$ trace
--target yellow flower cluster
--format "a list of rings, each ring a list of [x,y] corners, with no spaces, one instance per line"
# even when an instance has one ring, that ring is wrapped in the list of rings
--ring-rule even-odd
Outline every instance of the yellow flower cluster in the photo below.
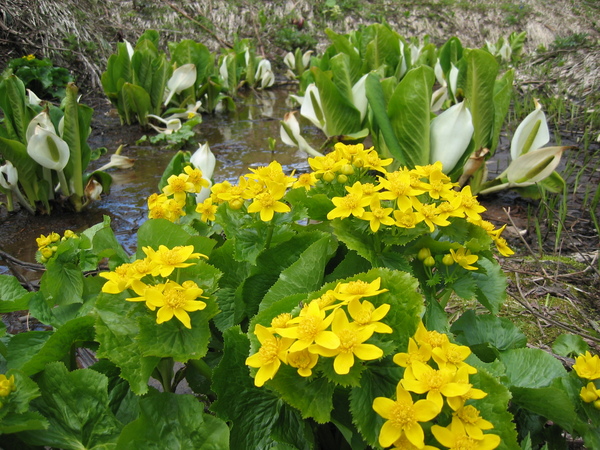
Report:
[[[142,247],[146,257],[133,262],[120,265],[113,271],[98,274],[107,280],[103,286],[102,292],[116,294],[132,289],[138,296],[125,299],[134,302],[143,301],[150,310],[155,311],[158,307],[157,318],[158,325],[175,317],[182,322],[185,327],[191,328],[191,321],[188,312],[201,310],[206,307],[206,303],[195,299],[202,298],[203,290],[192,280],[185,281],[181,284],[167,278],[177,269],[188,267],[194,264],[187,261],[207,257],[200,253],[194,253],[194,246],[177,246],[171,249],[161,244],[157,251],[149,247]]]
[[[595,408],[600,409],[600,391],[595,384],[594,381],[600,379],[600,356],[596,355],[592,355],[588,350],[586,353],[579,356],[575,359],[575,364],[573,365],[573,369],[580,378],[590,380],[588,384],[581,389],[580,398],[587,403],[593,403]]]
[[[250,213],[259,213],[261,220],[267,222],[273,219],[275,212],[285,213],[290,211],[290,207],[281,200],[292,185],[296,182],[296,178],[284,174],[281,164],[273,160],[268,166],[251,169],[251,173],[240,177],[237,185],[233,185],[227,181],[215,184],[211,189],[211,195],[202,203],[198,204],[196,211],[202,214],[202,221],[215,220],[214,215],[219,204],[226,203],[235,211],[246,207],[246,202],[251,200],[246,210]]]
[[[210,182],[203,177],[201,170],[190,166],[186,166],[183,173],[176,175],[171,175],[167,180],[167,185],[163,187],[161,195],[154,193],[148,198],[149,218],[153,219],[162,218],[175,222],[186,213],[184,208],[186,204],[187,194],[194,194],[199,193],[202,189],[210,187]]]
[[[432,449],[436,447],[425,446],[425,436],[421,423],[431,421],[439,415],[445,403],[452,409],[452,422],[445,427],[435,424],[431,427],[431,432],[440,444],[450,448],[462,448],[492,450],[500,444],[501,440],[498,435],[484,434],[484,430],[493,429],[493,424],[482,418],[479,411],[472,405],[465,403],[470,399],[480,399],[486,396],[485,392],[475,388],[469,382],[469,375],[477,372],[475,368],[466,363],[465,359],[470,355],[470,348],[450,343],[447,335],[434,331],[428,331],[421,322],[414,337],[409,340],[408,352],[396,354],[393,358],[394,362],[405,369],[404,375],[397,385],[395,400],[384,397],[377,397],[373,403],[373,409],[386,420],[380,431],[379,442],[382,447]],[[426,394],[425,398],[414,401],[412,394]]]
[[[34,56],[36,55],[30,54],[26,55],[25,55],[21,58],[26,60],[28,61],[31,61],[37,58]]]
[[[7,397],[10,393],[15,391],[16,389],[14,375],[8,377],[4,374],[0,374],[0,397]],[[1,401],[0,404],[1,406]]]
[[[261,345],[258,352],[248,357],[246,361],[247,366],[259,369],[255,377],[255,385],[259,387],[275,376],[282,362],[297,369],[299,375],[305,377],[311,376],[320,356],[334,358],[333,366],[336,373],[342,375],[348,374],[356,359],[368,361],[377,359],[383,356],[383,350],[372,344],[364,343],[375,333],[391,333],[392,329],[381,321],[389,311],[390,305],[385,303],[376,308],[370,301],[361,299],[378,295],[388,290],[379,288],[382,279],[378,278],[370,283],[359,280],[346,283],[339,283],[333,290],[329,290],[303,307],[296,318],[287,312],[272,319],[270,328],[257,324],[254,331]]]
[[[36,238],[36,242],[40,253],[40,261],[45,264],[54,254],[58,247],[58,242],[61,241],[72,238],[78,238],[77,234],[70,230],[65,230],[62,237],[57,233],[53,232],[46,236],[42,234],[40,237]]]
[[[440,162],[411,169],[403,168],[390,173],[384,168],[392,163],[391,159],[381,160],[374,149],[364,149],[363,144],[349,145],[338,143],[330,154],[321,157],[309,158],[309,163],[316,178],[325,182],[345,183],[352,176],[370,171],[380,172],[377,183],[363,183],[357,180],[350,186],[345,186],[346,196],[332,198],[335,208],[328,213],[327,219],[355,217],[369,222],[370,229],[375,233],[383,226],[406,228],[413,228],[421,223],[425,223],[432,233],[436,228],[451,225],[449,219],[459,217],[483,228],[493,240],[502,255],[508,256],[514,253],[501,235],[505,227],[496,230],[492,224],[482,219],[481,214],[485,209],[472,194],[470,186],[466,186],[460,191],[456,191],[456,183],[452,183],[449,177],[442,172],[442,166]]]

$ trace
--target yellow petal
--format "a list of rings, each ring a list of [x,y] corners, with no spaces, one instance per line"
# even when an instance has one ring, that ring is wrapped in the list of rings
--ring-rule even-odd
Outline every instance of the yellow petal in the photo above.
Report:
[[[354,364],[354,357],[352,353],[341,353],[336,356],[334,363],[334,369],[336,373],[340,375],[344,375],[349,373],[350,369]]]
[[[384,397],[378,397],[374,399],[372,407],[380,416],[386,419],[390,418],[391,412],[395,404],[394,400]]]
[[[191,329],[191,321],[189,316],[187,312],[181,308],[177,308],[173,310],[173,312],[176,318],[181,321],[186,328]]]
[[[354,353],[359,359],[364,360],[372,360],[377,359],[383,356],[383,351],[378,347],[372,344],[359,344],[354,346]]]

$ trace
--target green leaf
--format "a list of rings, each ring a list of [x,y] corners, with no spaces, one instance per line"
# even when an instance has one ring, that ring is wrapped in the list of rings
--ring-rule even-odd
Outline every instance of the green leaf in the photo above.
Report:
[[[15,277],[7,275],[0,275],[0,313],[6,313],[23,310],[27,309],[27,308],[31,295],[28,291],[24,289]]]
[[[145,254],[142,248],[147,246],[157,250],[160,245],[164,245],[168,248],[172,248],[178,246],[186,245],[191,236],[182,227],[165,219],[152,219],[144,222],[137,232],[138,240],[137,258],[145,258]]]
[[[388,151],[392,155],[402,164],[405,160],[402,156],[402,151],[388,115],[386,101],[382,85],[377,75],[370,73],[365,80],[366,95],[373,114],[373,122],[372,126],[375,131],[380,131]]]
[[[552,351],[560,356],[569,357],[575,357],[585,353],[587,351],[589,351],[589,345],[585,342],[581,336],[572,334],[562,334],[557,337],[552,346]]]
[[[36,412],[30,410],[30,402],[41,395],[38,386],[29,376],[18,370],[9,370],[5,375],[9,378],[14,376],[16,390],[8,396],[2,398],[2,407],[0,407],[0,435],[15,433],[28,430],[36,430],[48,428],[48,422],[43,416]]]
[[[507,382],[510,387],[537,388],[547,387],[556,379],[566,375],[566,371],[560,361],[548,353],[542,350],[533,348],[518,348],[504,351],[500,353],[499,358],[506,367]]]
[[[425,165],[429,164],[430,142],[430,105],[432,93],[432,87],[435,81],[434,71],[426,65],[410,70],[400,82],[396,88],[388,104],[387,112],[402,152],[398,154],[391,155],[398,160],[402,166],[413,168],[417,165]]]
[[[271,287],[260,303],[259,310],[263,310],[279,299],[293,294],[302,293],[307,293],[316,289],[322,285],[325,268],[335,250],[336,245],[332,240],[330,236],[326,235],[310,245],[306,250],[301,253],[295,262],[280,273],[278,279]]]
[[[143,356],[138,338],[140,331],[138,320],[144,316],[156,314],[151,312],[143,305],[124,301],[130,295],[126,292],[118,295],[101,293],[96,302],[96,340],[100,345],[96,355],[99,358],[107,358],[121,369],[121,377],[127,380],[136,394],[143,395],[148,391],[148,379],[161,358],[153,356],[147,357]]]
[[[50,260],[46,266],[46,270],[43,275],[40,282],[40,289],[46,300],[50,303],[58,305],[66,305],[74,303],[83,303],[82,295],[83,293],[84,279],[80,268],[73,263],[69,263],[63,264],[55,260]]]
[[[338,53],[342,53],[348,56],[349,60],[349,67],[351,72],[350,77],[353,84],[361,77],[363,70],[362,71],[363,60],[361,56],[354,46],[350,41],[346,35],[337,34],[330,29],[326,29],[325,32],[335,47]]]
[[[350,395],[350,409],[354,423],[363,437],[370,446],[378,447],[378,438],[381,427],[385,420],[373,410],[373,402],[376,397],[382,397],[393,398],[396,387],[401,377],[402,369],[388,359],[376,365],[371,365],[362,374],[360,386],[352,388]]]
[[[489,147],[490,151],[490,156],[494,154],[496,150],[499,141],[501,129],[509,109],[512,96],[513,88],[514,70],[512,69],[505,73],[502,77],[495,82],[494,89],[494,95],[493,99],[494,103],[494,123],[491,146]]]
[[[124,427],[118,440],[116,448],[125,450],[137,448],[154,449],[191,449],[206,450],[229,449],[229,429],[226,423],[219,419],[204,413],[204,405],[192,395],[177,395],[169,393],[158,393],[140,400],[140,417]]]
[[[108,399],[108,379],[103,375],[90,369],[84,369],[68,372],[63,363],[55,362],[47,365],[45,370],[37,379],[42,394],[41,398],[35,400],[32,405],[50,421],[49,429],[24,432],[21,436],[26,442],[36,445],[43,445],[67,449],[79,450],[85,448],[106,447],[115,443],[122,426],[110,411]]]
[[[480,303],[484,306],[493,314],[498,313],[506,297],[506,292],[507,284],[506,277],[501,267],[494,258],[492,261],[481,254],[477,264],[485,270],[474,271],[470,274],[473,278],[476,284],[476,297]]]
[[[41,167],[28,155],[25,145],[18,141],[4,138],[0,136],[0,153],[4,159],[9,160],[18,171],[19,183],[23,188],[29,202],[33,204],[38,198],[35,187],[39,178],[37,173]]]
[[[577,420],[577,416],[574,407],[573,402],[563,389],[555,387],[530,388],[514,386],[510,388],[513,395],[513,402],[519,406],[543,417],[557,424],[568,432],[572,432],[574,426]]]
[[[358,132],[362,129],[360,117],[360,113],[354,106],[350,98],[345,96],[328,76],[317,67],[312,67],[311,70],[315,78],[315,83],[319,91],[323,112],[325,116],[325,132],[327,136],[342,135],[347,135]]]
[[[495,58],[489,53],[483,50],[475,49],[468,52],[466,56],[467,68],[467,76],[466,97],[468,101],[468,105],[471,112],[474,129],[474,133],[475,149],[486,148],[490,148],[492,143],[495,119],[494,96],[494,90],[496,78],[498,71],[498,64]]]
[[[125,122],[129,125],[133,124],[136,120],[142,125],[146,125],[148,121],[146,116],[152,111],[152,106],[151,99],[147,91],[142,87],[129,83],[124,83],[119,93],[119,102],[123,105],[123,109],[125,117]]]
[[[217,395],[217,400],[212,404],[211,409],[216,412],[219,417],[234,424],[230,431],[230,448],[242,450],[247,449],[267,448],[272,444],[271,431],[278,419],[281,402],[276,395],[267,389],[255,387],[248,368],[244,363],[249,354],[249,342],[247,337],[242,333],[238,327],[233,327],[223,332],[224,344],[223,358],[213,372],[213,389]]]
[[[272,387],[279,392],[282,399],[292,406],[300,410],[303,419],[312,418],[318,423],[325,423],[330,421],[330,415],[333,408],[333,403],[332,399],[334,390],[336,385],[330,382],[325,378],[308,378],[302,377],[298,374],[296,369],[286,365],[282,365],[274,379],[268,382],[269,386]]]
[[[526,336],[507,318],[500,318],[490,314],[480,315],[476,315],[473,310],[468,310],[452,325],[451,332],[454,333],[457,342],[469,346],[474,353],[483,361],[490,362],[496,358],[497,352],[526,346],[527,340]]]
[[[517,433],[515,427],[515,419],[508,410],[510,401],[512,396],[508,389],[500,383],[498,379],[482,368],[478,368],[478,373],[469,376],[469,380],[475,388],[480,389],[488,394],[484,399],[474,400],[472,404],[480,411],[482,417],[486,420],[490,421],[495,427],[488,432],[501,436],[502,441],[499,449],[511,449],[516,450],[520,448],[517,442]]]
[[[18,369],[29,375],[33,375],[43,370],[47,363],[71,357],[72,347],[76,343],[94,340],[93,324],[95,320],[90,316],[72,319],[54,332],[46,331],[34,331],[15,335],[8,344],[8,367]]]
[[[16,75],[11,75],[0,82],[0,108],[3,111],[5,120],[3,122],[7,130],[9,138],[20,142],[26,145],[26,130],[30,120],[32,118],[26,107],[26,93],[24,84]]]
[[[381,24],[374,24],[375,36],[367,45],[366,54],[366,59],[368,66],[368,70],[373,71],[385,65],[388,72],[394,71],[400,60],[400,51],[399,38],[397,34],[389,28]]]

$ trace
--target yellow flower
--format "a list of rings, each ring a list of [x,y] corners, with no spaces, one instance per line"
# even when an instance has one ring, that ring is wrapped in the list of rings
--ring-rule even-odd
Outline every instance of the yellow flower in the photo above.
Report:
[[[266,183],[275,183],[282,184],[286,188],[291,186],[296,180],[293,176],[286,176],[280,163],[276,161],[273,161],[267,166],[260,167],[256,169],[250,169],[251,174],[246,175],[247,178],[252,179]]]
[[[393,214],[395,221],[395,226],[402,228],[414,228],[423,218],[416,215],[411,207],[404,211],[398,210],[394,210]]]
[[[256,194],[250,194],[247,190],[249,180],[244,177],[239,177],[238,184],[236,185],[232,185],[227,182],[220,183],[215,185],[211,188],[211,191],[221,202],[226,201],[232,209],[236,210],[241,208],[244,204],[246,200],[251,198]]]
[[[169,197],[173,196],[176,201],[180,203],[185,203],[186,195],[187,192],[192,193],[196,192],[195,187],[193,183],[189,181],[189,176],[186,174],[181,174],[177,175],[171,175],[167,180],[167,185],[163,187],[162,192]]]
[[[282,360],[285,364],[287,360],[287,351],[293,340],[284,338],[278,338],[271,333],[267,328],[257,323],[253,333],[257,336],[261,346],[258,352],[248,357],[245,362],[248,366],[259,369],[255,376],[254,382],[256,386],[261,387],[268,380],[272,379],[278,371]]]
[[[148,258],[135,260],[128,268],[128,275],[133,279],[138,280],[142,278],[147,275],[151,274],[156,264]]]
[[[163,293],[165,287],[165,283],[161,283],[154,285],[149,286],[138,280],[132,281],[131,287],[138,296],[139,297],[134,297],[126,298],[125,301],[136,302],[146,302],[146,305],[150,310],[155,311],[156,307],[154,303],[150,302],[146,294],[150,292],[150,297],[152,298]],[[157,295],[153,293],[149,291],[156,291]]]
[[[478,259],[478,255],[472,255],[470,251],[463,247],[455,251],[454,249],[450,249],[450,253],[455,262],[465,269],[470,270],[478,270],[478,267],[472,266]]]
[[[259,212],[261,220],[265,222],[268,222],[272,220],[275,212],[284,213],[291,211],[290,207],[284,203],[279,201],[286,194],[286,187],[282,184],[268,182],[266,190],[255,197],[253,203],[248,206],[248,212],[252,213]]]
[[[14,380],[14,375],[12,375],[8,379],[5,374],[0,374],[0,397],[6,397],[12,392],[16,390],[16,388]]]
[[[346,158],[337,159],[335,152],[326,155],[313,158],[308,158],[308,162],[314,173],[317,179],[321,178],[325,181],[332,181],[337,173],[343,165],[347,164],[349,162]]]
[[[393,162],[393,158],[384,159],[380,159],[378,152],[372,148],[367,152],[364,158],[364,167],[373,170],[383,173],[387,173],[385,166],[389,165]]]
[[[471,387],[465,394],[459,396],[453,397],[447,397],[446,401],[453,411],[456,411],[463,407],[467,401],[472,399],[477,400],[481,399],[487,396],[487,393],[479,389]],[[462,384],[469,384],[469,375],[468,371],[463,369],[458,371],[455,376],[455,381]]]
[[[430,182],[423,184],[424,189],[426,189],[430,197],[434,199],[445,198],[449,196],[454,186],[454,184],[450,182],[450,178],[446,175],[439,168],[431,171],[428,177]]]
[[[170,279],[165,285],[162,292],[157,289],[148,289],[143,293],[147,303],[159,309],[157,313],[157,323],[160,324],[172,319],[174,315],[186,328],[191,329],[191,321],[188,312],[201,310],[206,307],[206,303],[195,299],[200,298],[208,298],[202,296],[203,290],[196,285],[193,281],[187,281],[180,285]]]
[[[441,211],[436,204],[422,203],[417,199],[414,199],[414,204],[416,220],[419,222],[424,221],[428,225],[430,232],[435,232],[435,225],[443,227],[451,224],[447,219],[450,213]]]
[[[201,170],[197,168],[193,168],[192,166],[187,166],[183,168],[185,173],[188,177],[187,182],[191,182],[194,187],[194,193],[199,193],[203,187],[207,188],[211,185],[208,180],[204,178]]]
[[[190,259],[207,258],[207,256],[199,253],[194,253],[194,248],[192,245],[186,246],[177,246],[172,249],[170,249],[163,245],[160,245],[158,251],[156,251],[150,247],[143,247],[142,249],[149,259],[156,265],[152,273],[153,277],[159,275],[163,277],[167,277],[173,272],[175,268],[184,268],[193,265],[193,263],[185,263]]]
[[[413,198],[424,193],[424,189],[415,188],[411,173],[406,168],[392,173],[387,173],[385,178],[380,176],[380,184],[388,191],[381,194],[381,199],[386,200],[395,200],[397,209],[405,211],[413,207]]]
[[[335,197],[331,200],[335,206],[327,215],[327,220],[332,220],[335,218],[345,218],[353,215],[360,218],[364,214],[365,210],[364,207],[370,204],[370,199],[364,196],[360,182],[357,181],[352,187],[346,186],[348,193],[345,197]]]
[[[455,201],[457,202],[457,209],[463,212],[470,219],[474,221],[482,220],[481,219],[480,213],[486,211],[486,208],[479,204],[476,197],[472,195],[471,191],[471,187],[467,185],[458,193],[456,193]]]
[[[484,438],[483,430],[493,429],[494,427],[492,423],[482,418],[478,409],[471,405],[466,405],[454,411],[453,420],[459,420],[463,425],[468,436],[479,440]]]
[[[414,378],[412,371],[412,365],[416,360],[422,363],[426,363],[431,359],[432,349],[429,344],[422,344],[420,347],[413,338],[409,338],[408,351],[405,353],[397,353],[393,358],[393,362],[402,367],[406,367],[405,377]]]
[[[36,57],[32,54],[28,54],[28,55],[21,57],[24,59],[28,61],[31,61],[36,59]]]
[[[60,235],[54,232],[53,232],[48,235],[49,236],[40,235],[40,237],[36,238],[36,242],[38,247],[38,250],[40,250],[60,240]]]
[[[504,238],[500,237],[496,238],[492,238],[496,246],[499,253],[503,256],[508,257],[514,254],[515,252],[509,247],[507,242]]]
[[[348,374],[354,363],[354,356],[361,360],[372,360],[377,359],[383,356],[383,351],[378,347],[372,344],[363,343],[370,338],[374,331],[373,327],[359,327],[354,324],[349,322],[345,312],[341,309],[337,309],[333,314],[332,330],[339,339],[340,343],[338,347],[334,349],[325,348],[318,345],[309,347],[310,351],[326,357],[335,357],[333,366],[336,373],[342,375]]]
[[[450,368],[456,368],[467,367],[468,373],[473,374],[478,370],[464,362],[464,361],[471,353],[470,347],[457,345],[446,341],[443,345],[432,350],[432,355],[434,360],[438,365],[439,368],[449,367]]]
[[[600,398],[600,390],[596,389],[594,383],[590,381],[586,386],[581,388],[580,395],[581,398],[584,402],[589,403],[594,402]]]
[[[591,355],[589,351],[586,351],[586,353],[577,357],[573,366],[573,368],[579,377],[590,380],[595,380],[600,378],[600,357],[597,355]]]
[[[201,220],[204,222],[211,221],[215,221],[216,217],[217,205],[213,204],[213,201],[211,197],[207,197],[202,203],[198,203],[195,209],[195,211],[201,214]]]
[[[318,355],[310,352],[309,353],[308,349],[306,349],[296,352],[292,352],[288,353],[287,358],[287,364],[297,369],[298,374],[303,377],[310,377],[312,374],[312,368],[314,368],[318,361]]]
[[[441,409],[443,405],[443,397],[453,397],[462,396],[471,389],[471,384],[455,381],[455,371],[447,369],[436,370],[429,366],[418,361],[412,362],[412,374],[415,379],[408,379],[406,373],[401,382],[403,387],[407,390],[418,394],[427,393],[427,399],[432,401]]]
[[[300,351],[316,343],[325,348],[330,349],[336,349],[340,344],[340,339],[334,332],[326,330],[333,320],[333,313],[326,317],[325,311],[321,310],[317,302],[313,301],[303,309],[299,317],[293,319],[288,322],[288,327],[278,330],[280,336],[297,340],[290,346],[290,352]],[[290,327],[292,324],[297,326]]]
[[[292,186],[293,189],[304,187],[308,192],[312,187],[316,185],[317,181],[318,181],[313,172],[309,173],[306,173],[299,175],[297,180]]]
[[[99,276],[108,280],[102,287],[102,293],[118,294],[129,288],[134,278],[131,277],[129,269],[131,265],[130,263],[125,263],[115,268],[115,270],[110,272],[100,272]]]
[[[436,439],[443,445],[447,447],[451,450],[492,450],[498,447],[501,442],[500,436],[492,434],[485,434],[482,439],[475,439],[467,435],[464,425],[459,421],[453,421],[450,426],[445,428],[438,425],[433,425],[431,430]]]
[[[388,313],[391,307],[389,304],[383,304],[377,308],[370,302],[366,300],[361,303],[357,298],[348,303],[348,312],[357,325],[364,327],[369,326],[373,327],[374,332],[379,333],[392,333],[392,328],[385,324],[379,321]]]
[[[367,220],[370,221],[370,228],[374,233],[378,231],[381,225],[394,225],[395,220],[390,217],[390,215],[394,209],[390,207],[388,208],[382,208],[379,196],[376,194],[371,197],[370,207],[370,211],[365,212],[360,218],[363,220]]]
[[[434,330],[430,331],[425,328],[423,322],[420,322],[414,336],[415,340],[419,345],[428,344],[432,348],[440,347],[449,342],[448,336],[446,334],[440,333]]]
[[[396,401],[385,397],[376,397],[373,403],[373,409],[386,420],[380,431],[379,438],[379,443],[383,448],[388,447],[400,439],[403,435],[414,445],[418,448],[423,448],[424,444],[424,432],[419,422],[426,422],[432,420],[441,411],[434,403],[428,400],[419,400],[413,403],[411,394],[398,384],[396,390]]]
[[[347,283],[341,283],[337,285],[333,293],[336,298],[345,302],[349,302],[366,297],[372,297],[388,291],[388,289],[380,289],[381,278],[379,277],[369,283],[361,280],[351,281]]]

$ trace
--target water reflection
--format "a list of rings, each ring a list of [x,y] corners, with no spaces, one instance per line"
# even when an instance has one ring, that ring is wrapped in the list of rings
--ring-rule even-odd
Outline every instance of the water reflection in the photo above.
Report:
[[[147,216],[146,198],[157,190],[158,182],[173,153],[155,146],[135,144],[142,134],[138,127],[121,127],[117,116],[108,119],[111,132],[101,133],[90,139],[92,147],[107,147],[111,153],[124,143],[123,155],[135,159],[134,168],[126,170],[108,169],[113,178],[111,193],[93,204],[81,214],[56,214],[50,217],[46,216],[27,217],[20,213],[10,217],[3,223],[2,244],[3,250],[23,261],[33,261],[36,249],[35,238],[53,231],[61,233],[66,229],[81,231],[102,221],[104,215],[110,216],[116,236],[128,251],[134,251],[136,244],[135,233]],[[287,103],[289,89],[278,89],[269,91],[244,93],[237,101],[237,111],[230,113],[203,116],[203,122],[198,127],[197,142],[201,143],[208,142],[218,161],[213,177],[215,182],[227,180],[235,183],[240,176],[248,173],[248,168],[268,164],[273,160],[280,162],[286,172],[307,169],[306,155],[295,148],[284,145],[279,138],[279,121],[291,108]],[[314,140],[319,138],[317,130],[307,125],[303,132],[309,140],[312,132]],[[91,164],[90,169],[102,166],[109,160],[109,154]],[[269,138],[276,138],[277,144],[272,152],[269,148]],[[6,266],[0,266],[0,273],[8,273]]]

